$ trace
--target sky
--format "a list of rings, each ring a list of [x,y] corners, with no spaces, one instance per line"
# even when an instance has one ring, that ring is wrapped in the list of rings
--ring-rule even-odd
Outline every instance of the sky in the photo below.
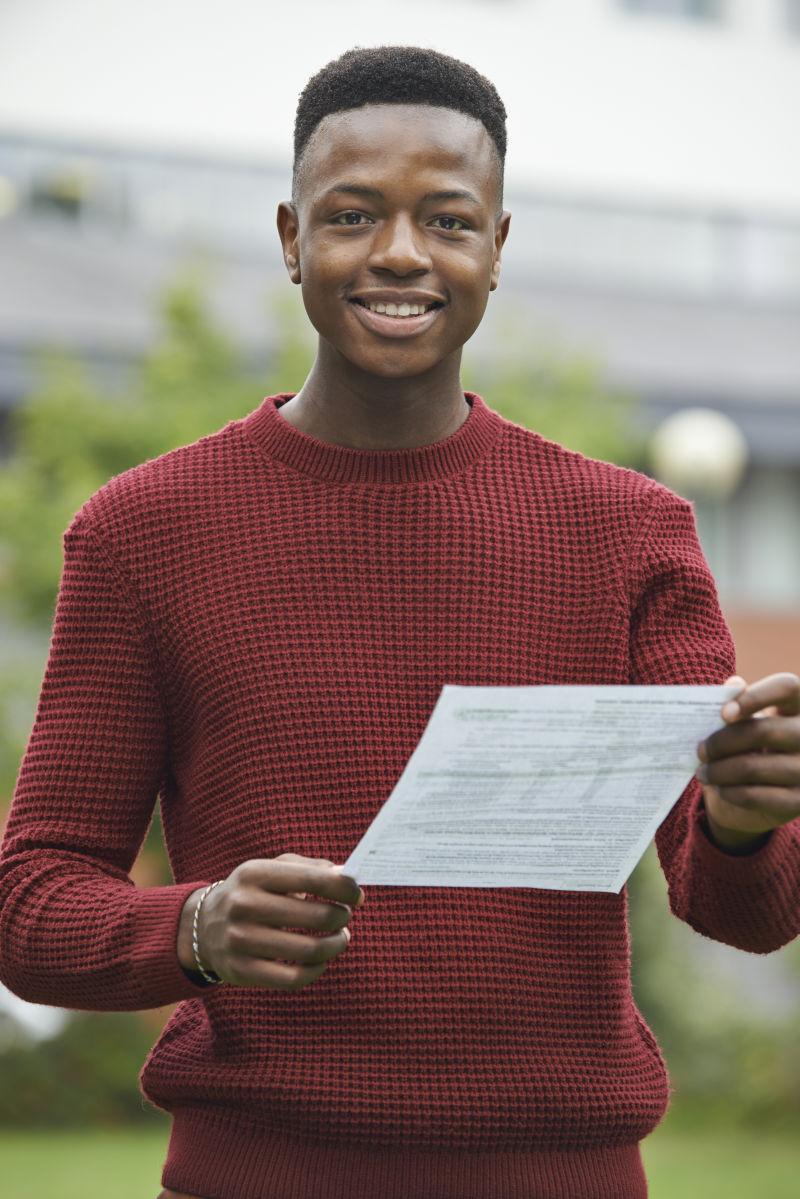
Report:
[[[508,110],[507,184],[670,201],[738,203],[786,215],[800,215],[800,156],[796,152],[796,114],[800,109],[800,37],[791,38],[778,26],[784,0],[727,0],[731,19],[723,26],[627,12],[620,0],[408,0],[391,5],[353,0],[295,0],[288,6],[258,0],[59,0],[0,0],[0,130],[60,132],[124,142],[285,161],[290,156],[296,99],[312,73],[351,46],[405,43],[430,46],[468,61],[495,83]]]

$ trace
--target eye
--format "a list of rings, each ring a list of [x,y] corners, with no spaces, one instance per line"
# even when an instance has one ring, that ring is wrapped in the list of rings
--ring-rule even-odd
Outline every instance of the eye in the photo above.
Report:
[[[362,213],[355,210],[348,210],[337,215],[331,219],[331,224],[337,224],[341,226],[358,227],[363,223],[362,219],[371,220]],[[463,219],[446,215],[433,218],[434,221],[440,221],[455,222],[460,228],[448,227],[443,231],[458,233],[464,231],[469,230],[470,226]]]
[[[331,223],[336,224],[341,224],[356,225],[353,221],[342,222],[341,217],[354,217],[359,218],[364,216],[365,214],[353,210],[349,210],[339,214],[332,219]]]
[[[460,232],[464,230],[468,230],[469,228],[468,224],[460,218],[456,218],[452,216],[443,215],[439,217],[433,218],[435,220],[454,221],[461,225],[464,229],[451,229],[444,230],[450,232]]]

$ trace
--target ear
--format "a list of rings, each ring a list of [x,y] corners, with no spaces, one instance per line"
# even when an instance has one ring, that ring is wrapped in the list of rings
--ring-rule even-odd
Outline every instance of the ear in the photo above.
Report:
[[[296,208],[292,201],[281,201],[278,206],[277,215],[277,225],[285,262],[291,281],[296,284],[300,284],[301,278],[299,259],[299,220]]]
[[[501,251],[507,237],[510,225],[511,213],[504,210],[496,223],[494,242],[494,250],[491,270],[489,291],[495,290],[499,283],[501,264]]]

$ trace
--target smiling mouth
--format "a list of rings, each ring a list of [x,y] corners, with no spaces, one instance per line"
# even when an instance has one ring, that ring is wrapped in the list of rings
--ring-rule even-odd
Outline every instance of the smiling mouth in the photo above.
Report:
[[[380,303],[384,309],[397,309],[397,314],[377,311],[378,304],[371,306],[361,300],[355,298],[347,301],[354,307],[355,320],[372,334],[385,340],[408,341],[418,336],[422,336],[439,321],[439,311],[446,306],[443,302],[435,302],[428,306],[418,305]],[[422,308],[421,312],[411,313],[410,308]]]
[[[417,305],[385,303],[368,304],[361,299],[355,298],[349,301],[375,314],[403,320],[416,316],[424,315],[433,310],[444,307],[442,302],[434,302],[428,305]]]

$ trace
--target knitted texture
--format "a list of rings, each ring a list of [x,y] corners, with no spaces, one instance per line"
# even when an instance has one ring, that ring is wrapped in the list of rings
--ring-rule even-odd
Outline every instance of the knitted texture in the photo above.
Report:
[[[179,1002],[138,1076],[143,1096],[174,1117],[162,1185],[211,1199],[622,1199],[647,1195],[638,1143],[663,1119],[671,1092],[663,1055],[632,998],[626,888],[619,895],[543,889],[373,886],[351,921],[352,942],[315,983],[295,993],[204,983],[181,968],[176,949],[179,916],[187,895],[249,860],[289,852],[343,863],[387,798],[420,738],[443,685],[719,684],[736,671],[734,646],[700,545],[691,504],[642,473],[584,456],[504,418],[468,391],[469,417],[448,439],[418,448],[370,451],[323,443],[289,424],[278,409],[293,393],[280,393],[215,433],[113,477],[81,506],[63,535],[64,560],[45,675],[0,849],[0,980],[29,1001],[85,1010],[137,1010]],[[774,951],[800,932],[800,837],[797,824],[782,827],[749,856],[726,855],[707,836],[700,784],[692,779],[655,836],[673,913],[706,936],[757,954]],[[129,877],[159,799],[174,885],[139,889]]]

